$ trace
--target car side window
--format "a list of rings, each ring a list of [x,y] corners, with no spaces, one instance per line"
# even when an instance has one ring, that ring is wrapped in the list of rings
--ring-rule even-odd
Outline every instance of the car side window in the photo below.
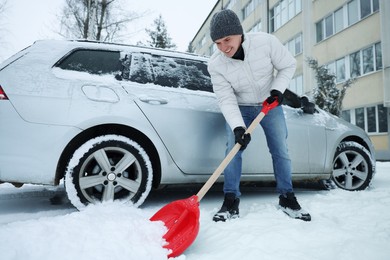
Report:
[[[182,58],[164,56],[145,53],[133,53],[132,56],[130,66],[129,80],[144,84],[150,83],[166,87],[179,88],[184,88],[192,90],[196,90],[212,92],[212,86],[209,73],[208,72],[206,62]]]
[[[87,72],[91,74],[119,74],[121,70],[120,51],[93,50],[83,49],[79,49],[72,52],[57,63],[55,66],[65,70],[70,70],[82,72]]]

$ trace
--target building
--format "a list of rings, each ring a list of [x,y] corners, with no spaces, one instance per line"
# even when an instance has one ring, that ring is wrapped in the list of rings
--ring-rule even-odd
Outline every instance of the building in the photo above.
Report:
[[[214,13],[222,9],[231,9],[237,13],[246,32],[264,31],[273,34],[279,38],[297,59],[297,69],[290,85],[290,89],[301,95],[311,96],[316,83],[314,72],[307,64],[306,59],[310,57],[315,58],[320,65],[325,65],[335,74],[338,86],[350,78],[356,78],[355,83],[348,89],[343,102],[343,118],[365,129],[370,136],[375,146],[378,160],[390,160],[389,112],[390,100],[390,1],[386,0],[224,0],[219,0],[215,5],[191,42],[195,53],[209,56],[216,50],[216,46],[212,43],[209,33],[209,24]]]

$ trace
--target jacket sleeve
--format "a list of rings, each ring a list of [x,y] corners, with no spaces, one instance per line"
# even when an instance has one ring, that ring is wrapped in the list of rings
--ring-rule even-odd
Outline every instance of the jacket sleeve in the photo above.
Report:
[[[238,104],[234,90],[228,81],[218,71],[214,69],[212,61],[210,62],[208,68],[210,74],[214,92],[216,95],[222,114],[232,130],[237,127],[240,126],[246,127],[242,117]]]
[[[291,80],[294,75],[296,68],[296,61],[295,59],[285,46],[283,46],[281,42],[274,36],[270,34],[271,54],[271,60],[277,73],[272,83],[271,90],[278,90],[283,94],[288,87]]]

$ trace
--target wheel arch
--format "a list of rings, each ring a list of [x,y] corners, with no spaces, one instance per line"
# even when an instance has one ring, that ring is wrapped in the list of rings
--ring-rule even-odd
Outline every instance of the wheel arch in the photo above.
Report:
[[[83,131],[72,139],[65,148],[60,157],[58,162],[55,177],[55,184],[58,185],[60,181],[64,176],[66,169],[68,163],[74,151],[87,141],[98,136],[110,134],[113,134],[125,136],[131,139],[140,144],[145,151],[148,155],[151,161],[153,170],[153,176],[152,185],[154,188],[158,186],[161,180],[161,165],[160,158],[158,154],[157,150],[151,140],[145,135],[141,132],[134,128],[128,126],[117,124],[104,124],[89,128]]]
[[[336,152],[339,145],[344,142],[351,142],[349,141],[355,142],[363,146],[370,154],[373,160],[374,160],[375,156],[375,150],[373,150],[373,148],[364,137],[358,135],[352,134],[346,135],[340,138],[335,141],[335,145],[332,145],[332,146],[329,151],[329,155],[326,159],[325,166],[325,170],[324,172],[331,174],[333,170],[333,164],[335,157]],[[374,168],[375,170],[375,165]]]
[[[344,138],[340,141],[340,143],[344,142],[351,141],[355,142],[361,145],[369,151],[372,152],[370,146],[366,143],[364,139],[358,136],[352,135],[354,136],[348,136]]]
[[[374,147],[368,143],[367,144],[367,140],[366,140],[361,137],[354,135],[350,136],[348,136],[341,140],[340,143],[345,142],[352,141],[357,143],[363,146],[370,154],[372,162],[373,171],[375,174],[376,170],[376,163],[375,165],[376,157]]]

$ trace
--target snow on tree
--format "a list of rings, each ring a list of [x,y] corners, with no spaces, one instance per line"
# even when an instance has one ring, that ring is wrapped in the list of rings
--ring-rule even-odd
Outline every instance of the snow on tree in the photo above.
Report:
[[[194,53],[195,51],[195,50],[191,42],[189,42],[186,52],[190,53]]]
[[[145,30],[150,37],[150,40],[147,40],[147,46],[158,48],[167,49],[176,49],[176,44],[173,43],[171,37],[168,35],[167,28],[161,14],[160,13],[159,17],[154,20],[152,29],[147,29]]]
[[[308,65],[315,71],[315,75],[317,82],[317,86],[314,90],[313,95],[314,103],[318,105],[322,109],[336,116],[340,116],[342,109],[342,102],[345,96],[347,88],[349,88],[355,80],[354,78],[345,81],[340,90],[336,84],[336,75],[330,72],[328,68],[325,65],[319,66],[317,60],[313,58],[307,58]]]

